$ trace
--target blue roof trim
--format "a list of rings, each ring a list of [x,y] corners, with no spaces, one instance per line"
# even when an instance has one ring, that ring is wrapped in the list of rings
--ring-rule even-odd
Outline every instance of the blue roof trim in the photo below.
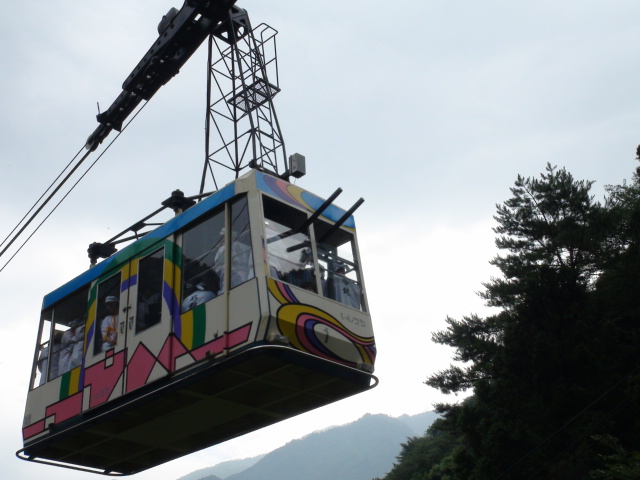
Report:
[[[274,196],[279,199],[298,207],[304,208],[310,211],[315,211],[324,203],[324,199],[310,192],[276,177],[269,176],[256,171],[256,185],[259,190]],[[327,207],[320,215],[336,223],[347,211],[333,204]],[[342,225],[349,228],[355,229],[355,221],[352,214]]]
[[[65,297],[98,278],[112,267],[131,257],[141,242],[150,243],[154,239],[161,240],[169,236],[214,208],[224,203],[235,195],[235,181],[190,208],[180,215],[173,218],[135,242],[129,245],[113,256],[106,259],[44,297],[42,309],[48,308]]]

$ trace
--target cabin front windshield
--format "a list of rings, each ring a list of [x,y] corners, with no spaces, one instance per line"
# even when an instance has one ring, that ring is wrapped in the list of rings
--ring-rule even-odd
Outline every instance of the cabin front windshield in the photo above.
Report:
[[[271,277],[321,294],[325,297],[356,309],[365,310],[366,306],[363,293],[361,271],[358,259],[356,243],[352,232],[317,218],[312,224],[313,232],[308,229],[309,218],[307,214],[288,205],[279,202],[267,196],[263,196],[266,243],[269,272]],[[315,242],[312,246],[310,234],[314,236]]]
[[[354,308],[364,310],[364,303],[363,298],[360,267],[357,261],[356,248],[353,236],[350,232],[333,226],[323,221],[317,220],[314,224],[317,252],[321,275],[324,296]]]
[[[305,213],[278,202],[264,195],[263,200],[269,271],[270,276],[317,293],[314,264],[310,238],[306,224],[308,218]]]

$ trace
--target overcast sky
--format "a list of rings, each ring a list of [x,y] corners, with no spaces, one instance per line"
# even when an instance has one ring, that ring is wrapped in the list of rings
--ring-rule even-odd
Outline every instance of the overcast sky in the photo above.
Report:
[[[507,199],[516,175],[539,176],[547,162],[566,168],[577,178],[595,180],[594,195],[602,199],[604,185],[628,179],[636,165],[635,149],[640,140],[640,84],[638,64],[640,4],[635,1],[494,1],[378,0],[324,1],[244,0],[237,4],[249,11],[253,25],[265,22],[277,30],[281,92],[274,101],[288,151],[306,155],[308,175],[296,183],[324,198],[342,186],[338,205],[349,208],[361,195],[366,201],[356,215],[364,272],[379,353],[376,369],[381,384],[374,390],[134,476],[137,480],[171,479],[221,461],[263,453],[314,430],[355,420],[366,413],[413,414],[429,410],[435,402],[454,401],[422,384],[427,376],[448,366],[452,351],[431,343],[431,332],[444,328],[444,317],[488,312],[476,294],[495,272],[487,263],[495,254],[492,229],[495,205]],[[93,241],[104,241],[153,210],[177,187],[189,194],[197,193],[204,150],[206,51],[203,47],[171,82],[165,86],[9,266],[0,275],[0,304],[4,312],[0,327],[0,364],[4,397],[0,411],[0,461],[3,478],[69,480],[96,476],[17,461],[13,453],[21,447],[21,426],[42,297],[87,268],[86,247]],[[97,101],[104,111],[119,93],[123,81],[155,39],[158,21],[174,4],[170,0],[94,2],[37,0],[5,4],[0,20],[3,39],[0,54],[0,185],[1,189],[0,236],[4,238],[96,128]]]

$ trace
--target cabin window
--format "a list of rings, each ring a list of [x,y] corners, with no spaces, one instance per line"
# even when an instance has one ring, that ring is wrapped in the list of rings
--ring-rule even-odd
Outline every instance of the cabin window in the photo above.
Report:
[[[221,294],[224,288],[224,256],[225,226],[224,209],[209,218],[185,231],[183,236],[182,257],[182,265],[183,281],[182,290],[183,294],[182,309],[183,313]]]
[[[95,339],[94,346],[94,354],[98,354],[115,347],[117,343],[118,337],[120,306],[121,278],[121,273],[119,273],[100,283],[98,287],[97,308],[97,318]]]
[[[251,243],[250,227],[247,198],[244,196],[233,202],[231,206],[231,256],[230,263],[231,269],[230,288],[233,288],[245,282],[254,277],[253,259]]]
[[[312,291],[317,291],[313,258],[308,228],[306,224],[308,218],[305,213],[264,195],[263,200],[269,271],[270,276]]]
[[[36,368],[34,372],[32,385],[31,388],[44,384],[47,378],[49,369],[51,328],[53,315],[53,309],[49,309],[41,313],[40,338],[38,344],[38,348],[36,358]]]
[[[361,284],[361,274],[357,259],[354,239],[351,233],[340,228],[334,228],[326,222],[317,220],[314,224],[317,252],[320,269],[322,287],[324,296],[354,308],[364,310],[363,294]]]
[[[164,249],[161,249],[141,259],[140,258],[138,272],[138,297],[137,301],[135,333],[139,333],[161,322],[162,304],[162,294],[164,279]]]
[[[60,339],[60,348],[58,362],[58,369],[57,374],[61,375],[81,365],[83,356],[83,352],[88,292],[88,288],[84,288],[56,306],[55,308],[54,327],[54,351],[58,336]],[[54,378],[52,369],[53,363],[50,367],[50,378]],[[54,362],[52,355],[52,362]]]
[[[34,382],[34,386],[43,384],[81,365],[83,356],[84,334],[87,306],[88,288],[84,288],[60,302],[54,308],[43,311],[41,319],[41,330]]]

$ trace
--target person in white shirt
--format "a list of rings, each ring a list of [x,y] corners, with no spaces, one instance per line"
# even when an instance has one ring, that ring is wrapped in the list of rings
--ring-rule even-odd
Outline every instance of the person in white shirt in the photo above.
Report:
[[[105,303],[107,307],[108,315],[101,321],[101,331],[103,340],[102,349],[103,352],[115,347],[117,342],[118,328],[118,313],[119,301],[117,297],[113,296],[106,296]]]
[[[335,275],[333,275],[332,282],[332,290],[330,293],[330,297],[337,301],[354,308],[360,309],[361,303],[361,293],[359,285],[354,281],[346,277],[346,269],[344,265],[339,265],[336,269]]]

